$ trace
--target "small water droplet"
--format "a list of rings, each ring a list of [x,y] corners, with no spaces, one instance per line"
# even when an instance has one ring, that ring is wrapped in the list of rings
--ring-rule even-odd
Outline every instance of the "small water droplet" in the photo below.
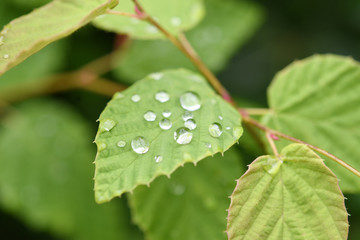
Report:
[[[165,118],[163,119],[159,122],[159,124],[160,128],[164,130],[167,130],[171,128],[172,127],[172,123],[169,119]]]
[[[106,149],[107,145],[104,143],[100,143],[96,146],[98,146],[98,151],[100,152]]]
[[[227,130],[230,130],[232,128],[230,127],[226,127]]]
[[[235,139],[239,139],[243,132],[243,128],[239,127],[234,127],[232,133],[232,134],[234,138]]]
[[[196,123],[194,119],[189,119],[185,121],[184,126],[190,129],[190,130],[194,130],[197,126]]]
[[[147,111],[144,115],[144,119],[147,121],[151,121],[151,122],[156,120],[156,115],[155,113],[151,111]]]
[[[122,140],[121,140],[117,142],[117,146],[121,148],[125,147],[126,146],[126,142]]]
[[[265,162],[264,168],[269,174],[273,176],[277,174],[279,170],[281,165],[282,165],[282,161],[275,158],[273,158],[269,157],[269,158],[266,163]]]
[[[191,142],[193,134],[192,133],[189,128],[184,127],[182,127],[178,129],[174,132],[174,140],[179,144],[187,144]]]
[[[116,123],[114,120],[110,119],[106,119],[104,122],[100,123],[101,127],[100,125],[100,130],[103,131],[109,131],[115,127]]]
[[[136,94],[134,94],[131,98],[132,101],[135,102],[139,102],[141,99],[140,95]]]
[[[8,59],[9,57],[9,55],[8,54],[4,54],[3,57],[4,59]]]
[[[181,20],[179,17],[175,17],[171,18],[171,24],[174,26],[180,26],[182,21]]]
[[[159,80],[163,77],[163,73],[154,73],[149,76],[155,80]]]
[[[219,117],[218,115],[219,120],[223,120],[223,117],[219,115]]]
[[[183,120],[185,121],[189,119],[193,119],[194,115],[193,117],[193,113],[187,111],[183,113],[185,114],[182,115]]]
[[[199,109],[200,109],[201,105],[200,99],[199,95],[193,92],[185,92],[180,98],[180,103],[183,109],[190,111],[195,111]]]
[[[144,137],[140,136],[136,137],[131,141],[131,146],[134,152],[138,153],[139,154],[145,154],[149,149],[149,143]]]
[[[211,149],[212,145],[209,143],[205,143],[205,146],[209,149]]]
[[[158,163],[162,162],[163,158],[161,155],[156,155],[154,158],[156,163]]]
[[[194,81],[200,83],[203,81],[202,77],[198,75],[191,75],[190,78]]]
[[[222,128],[221,124],[217,123],[212,123],[209,127],[209,132],[211,136],[217,138],[221,136],[222,132]]]
[[[155,99],[160,102],[163,103],[169,101],[170,97],[170,95],[165,91],[159,91],[161,92],[157,92],[155,95]]]
[[[170,117],[172,113],[171,112],[170,110],[164,110],[162,114],[162,115],[166,118]]]
[[[145,30],[149,33],[153,34],[158,33],[158,30],[155,26],[149,25],[148,24],[145,28]]]
[[[122,93],[118,92],[116,92],[113,97],[113,99],[120,99],[124,97],[124,95]]]

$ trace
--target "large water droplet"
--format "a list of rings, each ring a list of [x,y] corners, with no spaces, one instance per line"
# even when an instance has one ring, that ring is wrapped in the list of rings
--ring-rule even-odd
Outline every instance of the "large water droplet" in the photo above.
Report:
[[[196,123],[194,119],[189,119],[185,121],[184,126],[190,129],[190,130],[194,130],[197,126]]]
[[[194,117],[193,114],[193,113],[186,111],[182,116],[183,120],[185,121],[189,119],[192,119]]]
[[[114,120],[110,119],[106,119],[105,121],[101,123],[101,125],[100,130],[105,131],[109,131],[114,128],[114,127],[116,124],[116,122]]]
[[[163,159],[164,158],[160,155],[156,155],[154,158],[156,163],[160,163]]]
[[[170,96],[167,92],[163,91],[159,91],[161,92],[157,92],[155,95],[155,99],[160,102],[163,103],[169,101],[170,97]]]
[[[126,146],[126,142],[122,140],[121,140],[117,142],[117,146],[121,148],[125,147]]]
[[[222,128],[221,124],[217,123],[212,123],[209,127],[209,132],[211,136],[217,138],[221,136],[222,132]]]
[[[154,73],[149,76],[155,80],[159,80],[163,77],[163,73]]]
[[[131,141],[131,146],[134,152],[138,153],[139,154],[145,154],[149,149],[149,143],[144,137],[140,136],[136,137]]]
[[[165,118],[163,119],[159,122],[159,124],[160,128],[164,130],[167,130],[171,128],[172,127],[172,123],[169,119]]]
[[[162,114],[162,115],[166,118],[170,117],[172,113],[171,112],[170,110],[164,110]]]
[[[192,133],[189,128],[184,127],[182,127],[178,129],[174,132],[174,140],[179,144],[187,144],[191,142],[193,134]]]
[[[131,98],[132,101],[135,102],[139,102],[141,99],[140,95],[136,94],[134,94]]]
[[[147,121],[155,121],[156,117],[156,114],[155,113],[151,111],[147,111],[144,115],[144,119]]]
[[[180,99],[180,103],[183,109],[190,111],[195,111],[199,109],[200,109],[201,105],[200,99],[199,95],[193,92],[187,92],[182,95],[181,95]]]

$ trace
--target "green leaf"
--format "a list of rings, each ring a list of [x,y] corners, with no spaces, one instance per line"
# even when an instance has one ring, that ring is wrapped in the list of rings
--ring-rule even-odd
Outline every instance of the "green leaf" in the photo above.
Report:
[[[265,117],[263,121],[265,124],[280,131],[315,145],[328,151],[340,158],[357,169],[360,170],[360,150],[358,142],[360,141],[360,130],[359,126],[360,118],[360,67],[358,63],[349,58],[331,55],[317,55],[304,60],[296,62],[277,74],[269,89],[268,94],[269,103],[273,113]],[[350,192],[360,192],[360,179],[341,166],[329,159],[325,159],[327,164],[340,180],[340,185],[343,191]]]
[[[231,197],[231,204],[229,210],[227,231],[229,240],[238,239],[276,240],[287,239],[310,240],[347,239],[348,229],[347,213],[345,209],[344,198],[339,188],[337,178],[323,163],[322,159],[304,145],[298,144],[292,144],[283,149],[281,153],[281,161],[272,156],[261,156],[250,165],[248,171],[239,179],[236,187]]]
[[[139,1],[147,13],[158,21],[158,23],[164,27],[168,31],[173,34],[177,34],[182,31],[187,30],[195,26],[202,18],[204,14],[204,8],[203,10],[202,0],[183,0],[179,1],[159,0],[143,1]],[[95,26],[108,31],[127,34],[135,38],[142,39],[151,39],[164,38],[163,34],[158,29],[146,22],[125,16],[112,15],[108,14],[100,16],[93,21]],[[122,0],[113,10],[135,14],[133,0]]]
[[[232,55],[236,52],[237,48],[241,47],[254,33],[260,25],[263,15],[260,7],[255,3],[243,1],[235,1],[205,0],[206,14],[204,20],[197,26],[186,34],[189,41],[195,49],[201,58],[212,71],[217,72],[223,69]],[[131,83],[142,78],[150,73],[160,71],[164,69],[183,67],[195,70],[193,64],[174,46],[169,41],[155,40],[150,41],[133,41],[126,53],[120,52],[114,63],[118,66],[115,70],[115,74],[123,81]]]
[[[148,184],[160,175],[169,175],[177,168],[187,162],[195,163],[208,156],[226,150],[236,142],[242,133],[239,114],[233,107],[223,100],[213,91],[201,76],[186,70],[174,70],[153,74],[138,82],[122,93],[116,94],[100,116],[100,125],[95,141],[98,147],[98,153],[96,158],[95,187],[96,202],[104,202],[125,192],[132,191],[136,186]],[[180,130],[184,125],[183,114],[191,114],[196,124],[196,129],[190,130],[191,121],[187,121],[187,131]],[[223,133],[218,137],[211,137],[209,129],[211,125],[211,134],[215,136],[221,131],[213,123],[220,124]],[[156,95],[160,99],[167,100],[166,95],[170,96],[169,101],[161,102],[155,99]],[[150,110],[155,114],[145,114]],[[177,141],[173,138],[177,131]],[[166,111],[172,112],[170,117]],[[145,117],[149,119],[155,121],[146,121]],[[171,126],[165,123],[171,122]],[[179,103],[182,98],[182,105]],[[137,147],[135,143],[140,143]]]
[[[49,83],[49,79],[44,78],[49,74],[59,69],[64,64],[65,55],[67,44],[61,40],[44,48],[43,50],[32,55],[21,64],[8,71],[0,77],[0,93],[1,99],[9,101],[21,99],[27,93],[37,91],[41,89]]]
[[[56,0],[28,14],[14,20],[4,27],[0,34],[0,75],[9,69],[18,64],[34,53],[38,51],[50,43],[64,37],[69,35],[79,28],[86,24],[98,15],[102,14],[109,8],[114,6],[118,0]]]
[[[235,179],[244,172],[241,163],[241,158],[237,149],[232,148],[226,152],[224,157],[217,153],[214,158],[203,161],[196,167],[188,164],[182,169],[177,170],[169,179],[163,176],[157,179],[152,183],[150,188],[142,187],[137,188],[130,197],[130,202],[134,221],[144,230],[147,239],[160,240],[166,240],[170,239],[175,240],[197,240],[201,239],[212,240],[226,239],[226,235],[224,231],[226,228],[226,210],[230,203],[228,197],[235,186]]]
[[[65,105],[45,99],[23,103],[4,119],[0,129],[0,206],[17,216],[29,225],[41,231],[51,231],[57,235],[72,239],[96,240],[101,239],[132,239],[136,236],[133,228],[129,223],[127,206],[124,200],[111,203],[106,205],[97,205],[93,199],[92,182],[93,168],[91,161],[95,153],[90,140],[90,128],[84,120]]]

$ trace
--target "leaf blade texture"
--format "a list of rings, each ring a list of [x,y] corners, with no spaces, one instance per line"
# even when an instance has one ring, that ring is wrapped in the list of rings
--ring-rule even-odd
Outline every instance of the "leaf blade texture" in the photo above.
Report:
[[[284,148],[281,153],[281,162],[274,156],[262,156],[256,159],[249,167],[248,171],[240,178],[231,198],[231,203],[228,216],[228,239],[260,239],[325,239],[347,239],[348,225],[347,214],[344,203],[344,198],[340,190],[336,176],[325,166],[322,159],[304,145],[298,144],[293,144]]]
[[[138,185],[148,184],[156,177],[160,175],[169,175],[177,168],[187,162],[195,163],[207,156],[226,150],[237,141],[242,134],[242,129],[238,112],[215,93],[201,76],[186,70],[179,69],[152,74],[138,82],[122,93],[116,94],[101,115],[98,133],[95,140],[98,147],[98,152],[95,162],[96,166],[95,175],[95,197],[98,203],[108,201],[115,196],[119,196],[123,193],[131,191]],[[166,92],[166,101],[162,98]],[[189,120],[185,125],[184,119]]]

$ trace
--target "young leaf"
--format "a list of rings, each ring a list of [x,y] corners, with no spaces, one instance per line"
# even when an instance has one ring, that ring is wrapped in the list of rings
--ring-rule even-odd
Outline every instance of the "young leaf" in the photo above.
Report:
[[[358,125],[360,121],[360,67],[358,63],[349,58],[331,55],[316,55],[316,56],[294,63],[284,70],[277,74],[269,89],[268,94],[269,104],[273,112],[264,118],[263,122],[267,125],[280,131],[315,145],[328,151],[340,158],[357,169],[360,169],[360,149],[358,145],[360,138],[360,129]],[[350,192],[360,192],[360,179],[333,161],[330,160],[325,162],[334,172],[340,180],[340,185],[343,191]]]
[[[73,32],[87,23],[97,16],[104,13],[107,9],[113,7],[117,4],[117,0],[56,0],[30,13],[12,21],[4,27],[0,34],[0,75],[9,69],[18,64],[34,53],[38,51],[50,43],[71,34]]]
[[[224,231],[226,228],[226,209],[230,202],[228,197],[235,186],[235,179],[244,172],[240,163],[241,157],[237,149],[232,148],[226,152],[224,157],[217,153],[214,158],[201,161],[197,167],[187,164],[184,169],[180,169],[173,174],[170,180],[163,176],[157,179],[152,183],[150,188],[142,187],[137,188],[130,197],[133,219],[144,231],[147,239],[160,240],[166,240],[170,239],[175,240],[197,240],[201,239],[212,240],[226,239],[226,235]]]
[[[188,39],[201,58],[212,71],[216,72],[221,70],[226,64],[229,58],[235,53],[237,48],[241,47],[254,33],[260,25],[263,15],[260,7],[256,3],[245,1],[237,1],[205,0],[206,14],[203,21],[193,29],[186,33]],[[138,40],[132,42],[124,56],[124,52],[119,52],[118,57],[114,59],[117,66],[115,73],[121,80],[125,80],[131,83],[143,77],[152,72],[156,72],[164,69],[178,67],[183,67],[195,70],[194,66],[171,42],[159,40],[144,41]]]
[[[98,147],[98,153],[96,158],[95,187],[95,193],[96,201],[100,203],[106,201],[125,192],[131,191],[138,185],[148,184],[159,175],[169,175],[177,168],[187,162],[195,163],[208,156],[219,152],[223,152],[235,143],[242,134],[242,130],[240,122],[240,116],[236,110],[215,93],[201,76],[186,70],[173,70],[160,73],[156,73],[138,82],[122,93],[116,94],[100,116],[100,125],[95,141]]]
[[[168,31],[173,34],[176,34],[194,27],[202,18],[204,14],[203,4],[201,0],[183,0],[179,1],[159,0],[153,0],[149,1],[145,0],[140,0],[140,2],[148,14],[154,18]],[[96,18],[93,22],[95,26],[105,30],[120,33],[127,34],[135,38],[142,39],[153,39],[164,38],[164,35],[153,26],[143,21],[125,16],[112,15],[108,14],[106,15],[102,15]],[[135,8],[132,0],[122,0],[113,10],[135,14]]]
[[[125,201],[119,201],[104,205],[98,205],[93,201],[92,180],[93,169],[91,159],[95,153],[92,145],[89,141],[90,137],[89,129],[91,129],[83,119],[66,105],[43,99],[34,101],[26,102],[17,107],[15,111],[3,119],[0,132],[0,206],[24,221],[28,225],[40,231],[50,231],[56,235],[69,239],[92,240],[105,239],[109,240],[122,239],[133,239],[137,235],[129,223],[127,206]]]
[[[289,239],[318,240],[337,239],[342,240],[347,239],[348,229],[347,213],[345,209],[344,198],[339,188],[337,178],[323,163],[322,159],[304,145],[298,144],[293,144],[284,148],[281,153],[281,161],[274,156],[262,156],[255,160],[249,167],[248,171],[240,178],[231,198],[231,203],[228,216],[228,227],[227,231],[229,240],[238,239],[264,239],[273,240]]]

